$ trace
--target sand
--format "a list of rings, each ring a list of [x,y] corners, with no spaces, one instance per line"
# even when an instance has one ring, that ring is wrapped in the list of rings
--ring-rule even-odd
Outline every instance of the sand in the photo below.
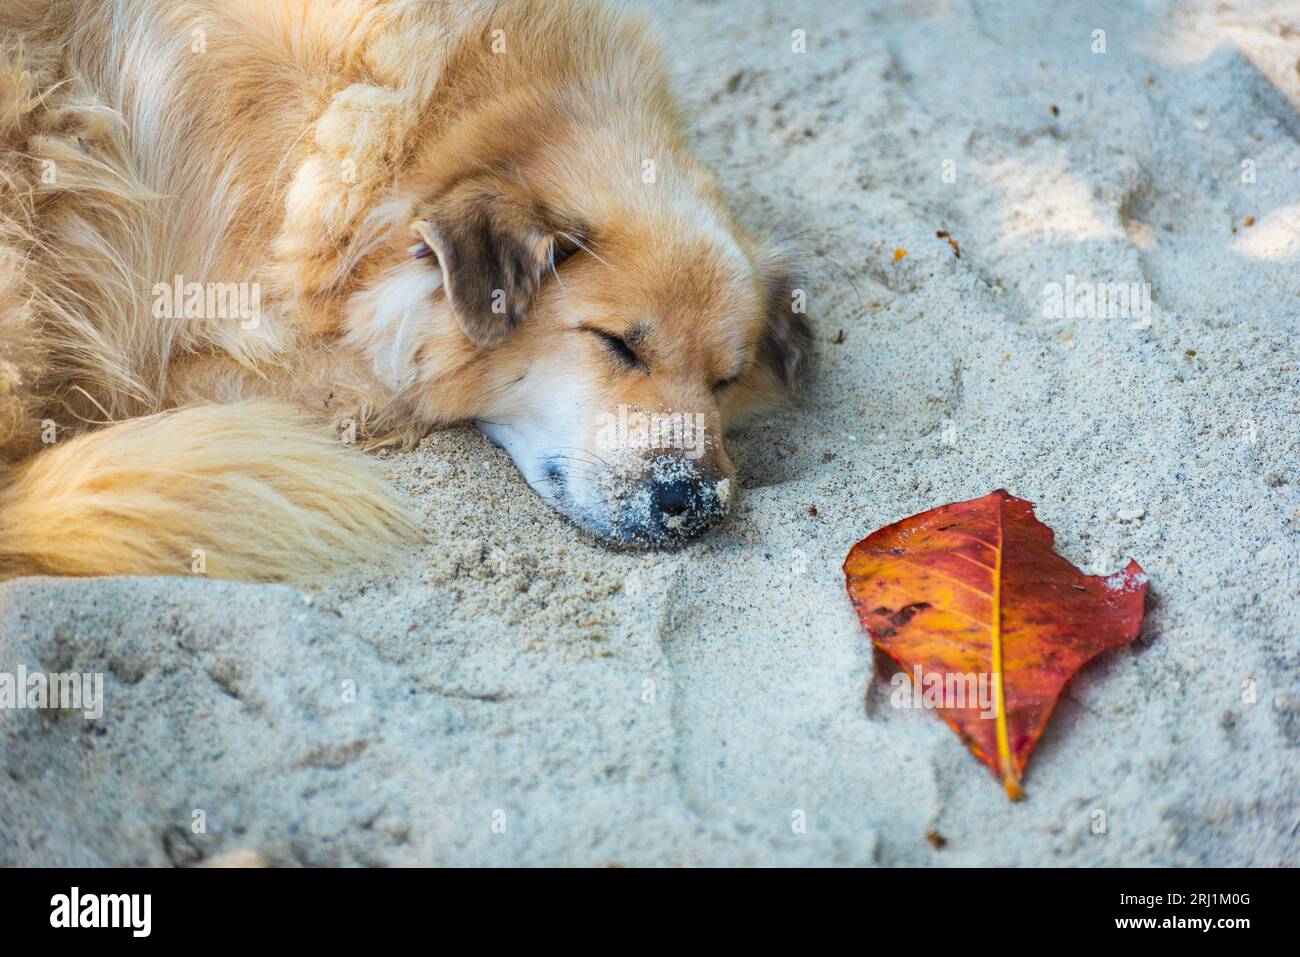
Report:
[[[821,360],[799,403],[731,439],[741,478],[739,507],[721,530],[680,554],[609,553],[538,502],[503,454],[470,429],[442,432],[382,465],[424,515],[430,543],[397,574],[295,588],[186,579],[24,580],[0,586],[0,667],[105,673],[105,716],[29,711],[0,713],[0,864],[186,865],[245,850],[273,864],[1300,865],[1300,465],[1296,339],[1300,316],[1300,11],[1294,3],[711,2],[654,3],[701,155],[717,168],[744,221],[800,242]],[[1032,761],[1017,805],[933,713],[891,707],[888,670],[877,662],[845,596],[840,565],[852,544],[884,523],[1002,487],[1036,502],[1063,555],[1091,573],[1111,573],[1136,557],[1152,581],[1147,620],[1138,642],[1093,664],[1069,687]],[[1150,284],[1150,314],[1047,309],[1049,283]]]

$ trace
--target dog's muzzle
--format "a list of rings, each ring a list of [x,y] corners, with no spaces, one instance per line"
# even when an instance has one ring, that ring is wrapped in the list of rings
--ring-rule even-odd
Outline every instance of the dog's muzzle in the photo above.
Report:
[[[711,474],[693,462],[671,456],[662,456],[651,461],[643,474],[620,488],[616,478],[607,489],[609,538],[632,547],[673,547],[697,537],[716,525],[726,516],[731,504],[733,483],[731,478]]]

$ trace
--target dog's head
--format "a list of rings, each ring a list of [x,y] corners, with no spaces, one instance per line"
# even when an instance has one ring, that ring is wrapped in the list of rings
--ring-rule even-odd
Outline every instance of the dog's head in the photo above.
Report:
[[[410,258],[367,294],[371,308],[422,316],[407,394],[433,417],[470,419],[510,454],[531,486],[551,505],[607,542],[632,546],[671,545],[693,537],[721,521],[736,496],[735,472],[722,441],[725,429],[794,387],[812,346],[801,293],[782,257],[740,232],[710,188],[699,203],[683,205],[594,203],[577,212],[561,209],[506,178],[486,174],[469,180],[416,207]],[[371,336],[371,350],[382,354],[390,338]],[[397,323],[369,320],[367,328],[396,331]]]

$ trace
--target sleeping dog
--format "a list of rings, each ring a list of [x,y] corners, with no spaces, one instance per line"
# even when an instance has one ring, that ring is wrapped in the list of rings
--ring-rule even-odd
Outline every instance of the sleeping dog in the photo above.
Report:
[[[737,225],[712,175],[690,156],[657,48],[642,23],[591,0],[334,0],[6,0],[0,26],[0,574],[179,574],[200,560],[208,574],[255,580],[302,578],[378,555],[418,533],[412,519],[352,446],[411,445],[437,425],[472,421],[509,453],[532,488],[572,521],[612,544],[653,546],[680,543],[718,523],[732,502],[734,470],[720,439],[728,427],[770,404],[796,383],[811,345],[799,288],[781,251]]]

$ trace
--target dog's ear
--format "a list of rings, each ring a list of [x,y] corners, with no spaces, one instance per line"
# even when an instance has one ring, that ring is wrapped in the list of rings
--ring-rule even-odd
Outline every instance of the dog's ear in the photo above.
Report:
[[[545,272],[552,264],[558,228],[539,202],[530,197],[521,185],[491,174],[464,182],[419,208],[413,231],[436,256],[443,274],[444,285],[453,316],[466,335],[477,345],[490,348],[503,342],[521,322]]]
[[[763,267],[766,298],[766,318],[758,349],[757,362],[770,379],[781,388],[793,391],[799,384],[813,353],[813,336],[806,312],[807,295],[783,256],[772,255],[767,257]]]

